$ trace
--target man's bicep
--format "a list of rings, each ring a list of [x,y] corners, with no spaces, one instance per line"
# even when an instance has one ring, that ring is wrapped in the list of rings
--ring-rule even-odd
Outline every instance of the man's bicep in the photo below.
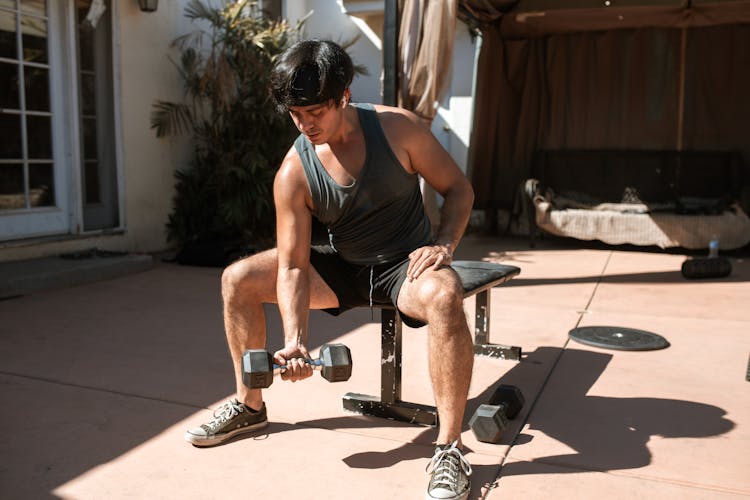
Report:
[[[304,187],[288,172],[280,171],[274,183],[274,198],[276,213],[277,248],[279,259],[279,267],[305,268],[309,262],[312,216],[310,211],[306,204],[305,199]]]
[[[450,155],[437,140],[430,131],[420,135],[419,140],[411,142],[409,152],[413,169],[436,191],[444,196],[452,189],[459,185],[468,184],[468,180]]]

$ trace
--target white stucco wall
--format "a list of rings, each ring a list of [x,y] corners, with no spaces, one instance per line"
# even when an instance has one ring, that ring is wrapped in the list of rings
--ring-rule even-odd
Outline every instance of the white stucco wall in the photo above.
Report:
[[[432,126],[432,131],[439,141],[450,153],[460,168],[466,173],[469,143],[473,118],[473,80],[475,69],[475,57],[478,40],[472,38],[467,27],[464,23],[457,21],[452,61],[452,69],[449,86],[440,105]]]
[[[181,100],[183,93],[177,70],[169,58],[178,59],[180,53],[169,45],[178,36],[196,29],[184,16],[183,10],[187,0],[160,2],[157,12],[147,14],[139,11],[135,2],[122,3],[120,21],[121,87],[123,159],[125,176],[125,214],[127,247],[132,251],[156,251],[165,247],[165,224],[170,211],[174,184],[173,174],[176,168],[187,166],[191,153],[187,138],[156,138],[154,130],[150,129],[150,115],[154,100]]]
[[[293,25],[307,14],[311,13],[305,22],[303,37],[329,39],[340,43],[358,39],[355,44],[348,48],[348,52],[352,58],[354,63],[364,65],[368,70],[369,75],[356,75],[351,87],[353,100],[363,102],[382,103],[381,88],[382,58],[380,49],[359,30],[353,20],[347,15],[343,13],[337,0],[286,0],[283,11],[284,17]]]

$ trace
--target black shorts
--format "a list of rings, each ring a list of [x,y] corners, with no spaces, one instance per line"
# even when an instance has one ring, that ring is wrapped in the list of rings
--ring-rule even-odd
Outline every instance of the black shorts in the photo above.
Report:
[[[405,279],[409,263],[408,257],[388,263],[371,266],[367,265],[355,265],[344,260],[329,246],[311,246],[310,263],[338,298],[339,308],[323,309],[328,313],[336,316],[349,309],[365,306],[390,305],[397,306],[398,295]],[[423,322],[409,317],[399,311],[400,316],[405,324],[413,328],[424,326]]]

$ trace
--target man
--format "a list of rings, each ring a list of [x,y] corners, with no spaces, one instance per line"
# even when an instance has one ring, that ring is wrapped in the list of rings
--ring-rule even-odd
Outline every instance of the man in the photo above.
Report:
[[[288,112],[301,134],[287,154],[274,180],[274,194],[277,222],[277,248],[238,261],[223,271],[222,284],[226,335],[235,369],[237,398],[218,409],[213,420],[186,433],[185,440],[197,446],[211,446],[267,425],[266,409],[260,390],[249,389],[242,382],[241,356],[245,350],[266,347],[266,330],[263,303],[278,303],[286,342],[274,355],[275,363],[287,366],[280,378],[294,382],[311,376],[312,368],[302,360],[311,358],[306,345],[309,309],[324,309],[336,315],[349,308],[376,303],[393,303],[408,326],[427,325],[430,375],[440,423],[435,454],[427,468],[431,473],[427,499],[463,499],[469,495],[471,467],[458,447],[473,363],[473,347],[463,308],[463,290],[457,275],[449,266],[454,251],[466,227],[473,202],[473,188],[451,158],[413,113],[398,108],[350,103],[353,68],[347,52],[331,41],[306,40],[296,43],[281,55],[272,72],[271,93],[280,110]],[[444,198],[440,226],[434,234],[423,208],[418,181],[419,174]],[[311,246],[313,217],[328,228],[328,245]]]

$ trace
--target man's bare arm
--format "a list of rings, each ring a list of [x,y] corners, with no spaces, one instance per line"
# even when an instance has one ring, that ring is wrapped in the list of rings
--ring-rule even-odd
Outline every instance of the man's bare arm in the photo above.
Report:
[[[461,239],[468,224],[474,199],[474,194],[470,183],[450,155],[417,117],[411,113],[401,110],[391,120],[394,131],[388,135],[396,141],[395,148],[402,149],[408,156],[408,168],[422,176],[424,180],[444,198],[441,214],[441,222],[438,229],[434,245],[417,249],[410,255],[411,261],[407,274],[410,279],[415,279],[425,270],[431,268],[435,269],[451,263],[453,254]]]
[[[274,184],[274,200],[276,209],[277,227],[278,272],[277,277],[277,300],[284,330],[284,348],[274,354],[277,364],[289,364],[289,369],[281,376],[285,379],[296,380],[312,375],[312,371],[309,365],[291,360],[310,357],[306,347],[310,299],[309,263],[311,228],[311,213],[306,203],[307,190],[298,157],[291,150],[276,176]]]

